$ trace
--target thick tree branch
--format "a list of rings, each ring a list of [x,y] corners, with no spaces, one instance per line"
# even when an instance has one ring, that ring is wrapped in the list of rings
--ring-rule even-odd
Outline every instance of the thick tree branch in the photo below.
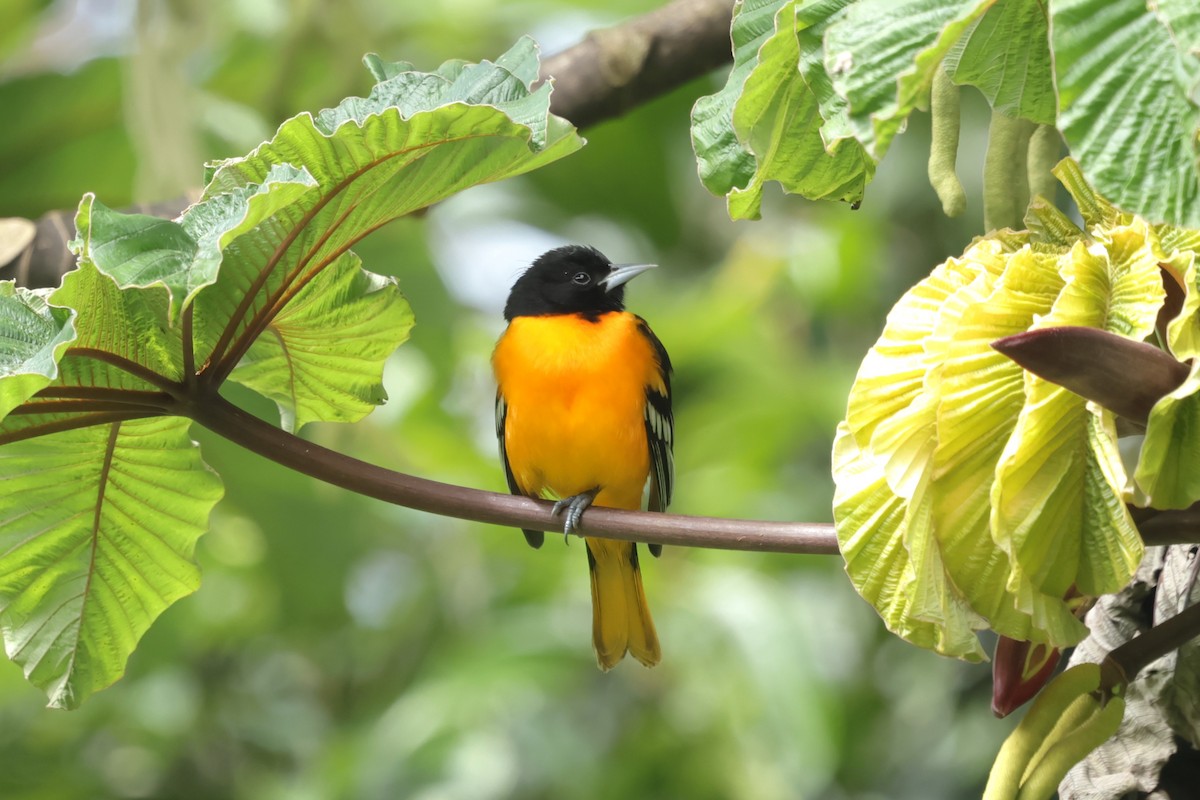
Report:
[[[552,77],[556,85],[551,100],[551,111],[582,129],[621,115],[733,59],[729,36],[733,0],[676,0],[663,7],[615,26],[590,33],[582,42],[546,59],[541,68],[542,78]],[[33,288],[57,286],[63,274],[74,266],[74,257],[66,246],[74,234],[74,210],[51,210],[35,222],[18,218],[0,221],[0,280],[15,279],[18,285]],[[200,195],[197,190],[190,196],[122,210],[174,218]]]
[[[245,412],[216,394],[189,405],[185,412],[204,427],[271,460],[315,478],[378,499],[435,514],[519,528],[561,532],[563,519],[550,515],[550,503],[442,483],[399,473],[354,459],[294,436]],[[835,554],[839,552],[831,524],[749,521],[618,510],[594,506],[585,513],[581,529],[582,534],[631,541],[749,551],[818,554]]]
[[[616,117],[731,60],[730,30],[733,4],[730,0],[675,0],[666,6],[613,27],[591,32],[578,44],[546,60],[541,67],[541,77],[555,80],[550,110],[582,128]]]
[[[1106,686],[1132,681],[1139,671],[1158,659],[1177,649],[1200,635],[1200,604],[1193,604],[1174,616],[1136,636],[1124,644],[1111,651],[1104,660]]]

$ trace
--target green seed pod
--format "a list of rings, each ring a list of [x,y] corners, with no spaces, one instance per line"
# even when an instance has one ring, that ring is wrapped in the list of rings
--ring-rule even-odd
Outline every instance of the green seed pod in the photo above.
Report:
[[[1053,125],[1038,125],[1034,131],[1029,142],[1027,166],[1029,189],[1032,197],[1043,197],[1053,205],[1058,183],[1052,171],[1062,156],[1063,144],[1058,130]]]
[[[1050,800],[1068,771],[1075,765],[1116,733],[1123,719],[1125,704],[1124,697],[1115,696],[1072,731],[1068,732],[1047,750],[1045,754],[1022,785],[1016,800]]]
[[[949,217],[956,217],[962,213],[966,204],[965,192],[956,174],[956,161],[960,130],[960,115],[959,88],[941,67],[935,70],[931,92],[931,105],[932,125],[930,154],[928,164],[928,175],[930,183],[941,201],[944,213]]]
[[[1099,697],[1091,693],[1084,693],[1077,698],[1066,709],[1030,759],[1022,778],[1022,786],[1029,780],[1050,749],[1062,740],[1070,736],[1100,709]]]
[[[1014,800],[1032,761],[1061,718],[1076,700],[1099,688],[1101,676],[1099,664],[1081,663],[1063,672],[1043,688],[1021,721],[1001,747],[993,766],[983,796],[983,800]]]
[[[989,128],[989,136],[984,166],[984,221],[987,232],[1007,227],[1022,228],[1023,215],[1029,200],[1029,187],[1027,170],[1029,142],[1035,125],[1029,120],[1015,119],[993,111]]]

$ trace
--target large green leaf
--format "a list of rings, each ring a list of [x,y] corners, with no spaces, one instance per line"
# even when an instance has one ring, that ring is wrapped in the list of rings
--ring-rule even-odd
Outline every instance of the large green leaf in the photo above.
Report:
[[[8,657],[22,666],[29,680],[47,692],[51,706],[73,708],[123,675],[128,657],[153,620],[174,601],[196,590],[200,582],[193,556],[196,539],[206,530],[209,511],[223,493],[218,478],[202,465],[197,448],[187,435],[188,421],[177,418],[159,418],[94,426],[0,447],[0,480],[6,485],[0,501],[0,621]]]
[[[171,400],[166,388],[181,377],[178,333],[169,328],[170,293],[160,281],[147,288],[119,288],[113,278],[100,272],[91,261],[85,224],[80,265],[51,296],[51,302],[80,310],[74,320],[77,335],[60,357],[57,372],[0,423],[0,562],[0,627],[9,657],[21,665],[32,682],[47,692],[52,706],[73,707],[123,674],[126,660],[153,619],[175,600],[195,590],[199,575],[190,557],[197,537],[204,531],[209,510],[222,493],[218,479],[200,461],[198,451],[188,437],[186,419],[158,417]]]
[[[169,398],[163,387],[181,378],[179,339],[168,325],[169,293],[161,284],[147,288],[119,289],[113,279],[99,272],[85,254],[78,268],[65,276],[62,286],[50,295],[50,303],[79,310],[74,318],[75,338],[61,354],[55,377],[39,386],[37,394],[27,398],[21,407],[0,420],[0,444],[53,432],[68,427],[100,423],[160,413]]]
[[[824,122],[821,132],[827,147],[841,140],[853,138],[848,101],[834,89],[833,82],[825,66],[825,34],[829,27],[839,21],[856,0],[816,0],[797,5],[796,15],[796,30],[800,48],[800,71],[806,83],[817,99]]]
[[[735,62],[725,86],[718,94],[699,99],[692,110],[692,138],[702,182],[715,194],[727,194],[730,216],[735,219],[758,219],[763,185],[770,180],[778,181],[785,191],[813,199],[834,199],[858,204],[874,172],[874,162],[850,136],[844,122],[844,103],[840,104],[821,65],[821,38],[827,25],[842,12],[851,0],[821,0],[815,3],[745,0],[737,4],[732,28]],[[830,137],[832,130],[846,131],[840,136]]]
[[[1167,331],[1169,348],[1178,359],[1193,361],[1189,376],[1182,384],[1156,404],[1150,414],[1135,473],[1135,483],[1142,494],[1141,503],[1159,509],[1184,509],[1200,499],[1200,447],[1195,446],[1200,439],[1200,266],[1195,258],[1195,252],[1190,252],[1188,262],[1181,265],[1186,293],[1181,313],[1169,323]],[[1175,229],[1175,235],[1162,237],[1174,241],[1183,240],[1187,229]],[[1200,247],[1200,232],[1191,231],[1198,236],[1191,246]]]
[[[834,499],[834,514],[838,521],[839,543],[848,574],[857,590],[876,608],[889,630],[914,644],[948,655],[975,661],[985,660],[986,656],[973,630],[986,624],[967,610],[931,621],[915,611],[915,597],[909,592],[897,590],[899,586],[913,580],[915,572],[910,552],[905,543],[908,526],[904,523],[909,503],[889,489],[883,470],[862,451],[845,423],[841,423],[834,446],[833,469],[838,478]],[[922,587],[937,586],[947,591],[947,603],[953,595],[953,587],[939,574],[937,584],[923,583]],[[886,532],[885,536],[874,535],[881,531]]]
[[[10,655],[58,706],[72,707],[119,677],[140,636],[163,609],[198,585],[192,550],[222,489],[187,436],[187,408],[240,364],[237,377],[278,401],[286,424],[359,418],[384,399],[380,379],[383,361],[407,336],[413,318],[394,281],[366,272],[348,247],[379,226],[474,184],[525,172],[575,150],[583,143],[568,123],[548,114],[550,85],[530,90],[538,69],[535,45],[525,39],[495,63],[449,62],[432,74],[368,58],[379,83],[368,98],[351,98],[334,109],[295,118],[250,156],[217,164],[203,199],[174,221],[113,212],[87,195],[77,214],[79,266],[48,299],[0,287],[0,482],[0,631]]]
[[[825,38],[825,68],[831,77],[835,89],[849,104],[849,123],[854,135],[872,157],[880,160],[912,111],[926,100],[935,69],[963,33],[998,0],[859,0],[828,29]]]
[[[75,337],[74,312],[69,309],[48,305],[44,292],[34,292],[18,287],[11,281],[2,281],[0,285],[0,420],[58,376],[58,362],[66,348]]]
[[[854,139],[843,139],[826,145],[821,132],[823,124],[818,98],[797,70],[800,52],[796,29],[796,2],[784,4],[777,15],[776,31],[762,46],[758,55],[759,64],[748,77],[733,112],[733,125],[738,137],[755,156],[756,170],[748,185],[730,190],[728,202],[732,219],[755,219],[759,217],[763,184],[769,180],[777,180],[785,191],[813,199],[835,199],[858,205],[874,172],[875,163]]]
[[[1198,167],[1197,135],[1200,130],[1200,109],[1195,92],[1198,71],[1194,52],[1188,50],[1197,40],[1194,5],[1169,3],[1156,14],[1143,0],[1063,0],[1051,4],[1051,40],[1059,99],[1059,126],[1090,182],[1119,207],[1157,221],[1194,226],[1200,225],[1200,173]],[[1177,38],[1164,23],[1165,18],[1177,24],[1184,38]]]
[[[1022,597],[1009,591],[1010,559],[994,542],[990,529],[989,496],[995,480],[996,465],[1025,402],[1023,370],[990,347],[996,339],[1026,330],[1037,316],[1049,310],[1062,284],[1055,257],[1024,246],[1007,256],[1004,271],[989,292],[967,306],[945,335],[949,338],[940,380],[936,446],[931,461],[933,506],[930,519],[950,578],[961,589],[972,609],[987,619],[994,631],[1012,638],[1062,645],[1075,642],[1085,633],[1061,598],[1034,592]]]
[[[183,223],[152,216],[119,212],[108,208],[88,192],[81,201],[75,220],[77,235],[71,243],[72,250],[109,276],[121,287],[146,288],[159,285],[169,291],[171,324],[177,320],[180,309],[190,301],[194,293],[214,280],[222,260],[222,248],[314,187],[312,179],[301,171],[286,165],[278,165],[271,170],[262,184],[249,185],[216,197],[200,210],[184,217]]]
[[[381,382],[384,363],[406,337],[413,324],[412,311],[393,280],[364,271],[354,253],[346,253],[308,284],[271,322],[265,334],[257,339],[231,377],[277,402],[284,428],[292,431],[313,420],[356,422],[387,399]]]
[[[406,338],[411,319],[395,288],[372,294],[370,303],[343,294],[347,286],[381,286],[379,278],[359,270],[357,260],[345,256],[351,244],[379,226],[472,185],[521,173],[573,151],[583,143],[568,123],[548,113],[550,85],[529,89],[537,74],[537,51],[531,40],[524,39],[495,63],[448,62],[432,74],[368,57],[367,64],[380,81],[367,98],[351,98],[314,116],[305,113],[283,124],[274,138],[246,157],[217,164],[204,197],[176,222],[111,211],[88,195],[79,209],[76,250],[123,287],[165,287],[169,303],[165,319],[155,319],[149,336],[168,357],[146,367],[176,382],[184,375],[181,309],[193,305],[191,335],[195,366],[222,381],[245,356],[253,361],[234,375],[279,402],[289,425],[315,420],[356,420],[383,398],[378,376],[383,359]],[[375,314],[368,330],[349,319],[358,309]],[[119,319],[114,330],[131,330]],[[302,308],[288,310],[303,296]]]
[[[304,171],[316,185],[226,246],[217,282],[201,290],[195,299],[196,357],[219,377],[229,372],[290,300],[359,239],[389,221],[425,207],[467,187],[523,173],[575,151],[583,143],[569,123],[549,114],[550,85],[529,90],[537,69],[536,45],[524,38],[496,63],[450,62],[434,73],[420,73],[369,58],[368,63],[380,81],[367,98],[353,98],[315,116],[303,114],[283,123],[273,139],[246,156],[217,164],[203,200],[184,213],[184,226],[224,195],[263,183],[282,164]]]
[[[1158,16],[1168,30],[1180,56],[1182,73],[1179,77],[1186,94],[1194,105],[1200,102],[1200,6],[1191,0],[1158,0],[1147,4]]]
[[[1194,360],[1190,374],[1183,384],[1156,404],[1151,413],[1135,473],[1135,481],[1144,498],[1144,504],[1159,509],[1185,509],[1200,499],[1200,447],[1195,446],[1200,440],[1200,360]]]
[[[1128,582],[1142,555],[1142,542],[1123,502],[1124,472],[1116,446],[1112,412],[1091,408],[1083,398],[1036,376],[1026,375],[1026,402],[997,468],[991,496],[993,538],[1014,559],[1010,590],[1016,591],[1026,578],[1041,592],[1061,598],[1074,587],[1089,597],[1116,591]],[[1095,233],[1091,247],[1079,242],[1061,260],[1060,272],[1067,281],[1049,314],[1039,318],[1032,329],[1069,325],[1093,327],[1140,341],[1152,332],[1164,294],[1154,239],[1144,221],[1138,220],[1132,225]]]
[[[784,0],[736,0],[731,28],[734,63],[724,87],[717,93],[697,100],[691,112],[691,136],[700,178],[705,187],[715,195],[726,195],[731,189],[745,187],[755,172],[755,158],[738,138],[733,125],[733,109],[741,94],[746,80],[758,65],[760,48],[776,31],[776,20],[780,7],[792,4]]]
[[[1048,38],[1048,20],[1045,0],[1000,0],[971,25],[945,56],[944,64],[955,83],[975,86],[982,92],[994,109],[1012,117],[1022,117],[1041,124],[1055,125],[1056,99]]]

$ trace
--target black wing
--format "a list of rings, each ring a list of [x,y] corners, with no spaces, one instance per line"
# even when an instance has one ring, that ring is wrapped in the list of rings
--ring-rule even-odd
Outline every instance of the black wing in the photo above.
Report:
[[[645,422],[651,465],[648,509],[654,511],[665,511],[672,499],[674,478],[673,453],[674,424],[671,403],[670,380],[672,369],[668,355],[664,347],[645,321],[638,317],[639,329],[651,343],[657,356],[660,374],[665,393],[658,391],[657,387],[646,387]],[[655,556],[661,555],[662,546],[658,544],[649,544],[649,550]]]
[[[515,495],[528,495],[519,485],[513,473],[507,456],[505,444],[505,423],[507,411],[507,405],[502,395],[497,391],[495,407],[496,430],[500,455],[504,468],[507,482],[510,492]],[[528,544],[535,549],[541,547],[544,541],[544,532],[530,529],[522,529]]]

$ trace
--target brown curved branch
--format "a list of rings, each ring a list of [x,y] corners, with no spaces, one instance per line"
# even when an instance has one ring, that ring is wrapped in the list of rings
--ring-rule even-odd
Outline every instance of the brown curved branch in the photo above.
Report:
[[[544,61],[541,68],[541,77],[555,80],[550,110],[582,128],[613,118],[732,60],[730,32],[733,3],[728,0],[675,0],[666,6],[613,27],[592,31],[580,43]]]
[[[561,532],[563,520],[550,514],[551,503],[437,482],[388,470],[322,447],[272,426],[214,394],[197,400],[185,413],[209,430],[271,460],[325,482],[378,499],[435,514],[519,528]],[[839,550],[831,524],[750,521],[619,510],[593,506],[583,515],[581,534],[631,541],[749,551],[818,554],[837,554]]]
[[[1107,668],[1105,686],[1128,683],[1146,666],[1200,636],[1200,603],[1188,607],[1174,616],[1146,630],[1108,653],[1102,665]]]
[[[215,433],[262,456],[317,479],[371,497],[429,513],[518,528],[555,532],[562,530],[562,519],[551,514],[551,503],[428,480],[375,466],[294,436],[254,416],[214,393],[199,398],[185,410],[191,418]],[[804,554],[835,555],[840,553],[833,525],[826,523],[782,522],[704,517],[593,507],[584,514],[580,534],[620,540],[717,549]],[[1146,536],[1147,544],[1159,544],[1155,535]],[[1159,512],[1165,519],[1174,512]],[[1161,530],[1171,530],[1164,520]]]
[[[623,114],[733,59],[729,37],[733,0],[675,0],[663,7],[612,27],[591,32],[581,42],[543,61],[541,73],[543,78],[553,77],[555,87],[551,99],[551,111],[583,129]],[[75,265],[67,244],[74,236],[74,209],[49,211],[35,222],[15,218],[9,230],[0,224],[0,280],[15,279],[18,285],[33,288],[57,286],[63,274]],[[198,190],[189,197],[181,197],[151,205],[130,207],[122,210],[171,218],[176,217],[199,195]],[[31,240],[26,243],[31,224],[37,227]],[[14,242],[18,236],[21,243],[5,249],[5,242]]]

